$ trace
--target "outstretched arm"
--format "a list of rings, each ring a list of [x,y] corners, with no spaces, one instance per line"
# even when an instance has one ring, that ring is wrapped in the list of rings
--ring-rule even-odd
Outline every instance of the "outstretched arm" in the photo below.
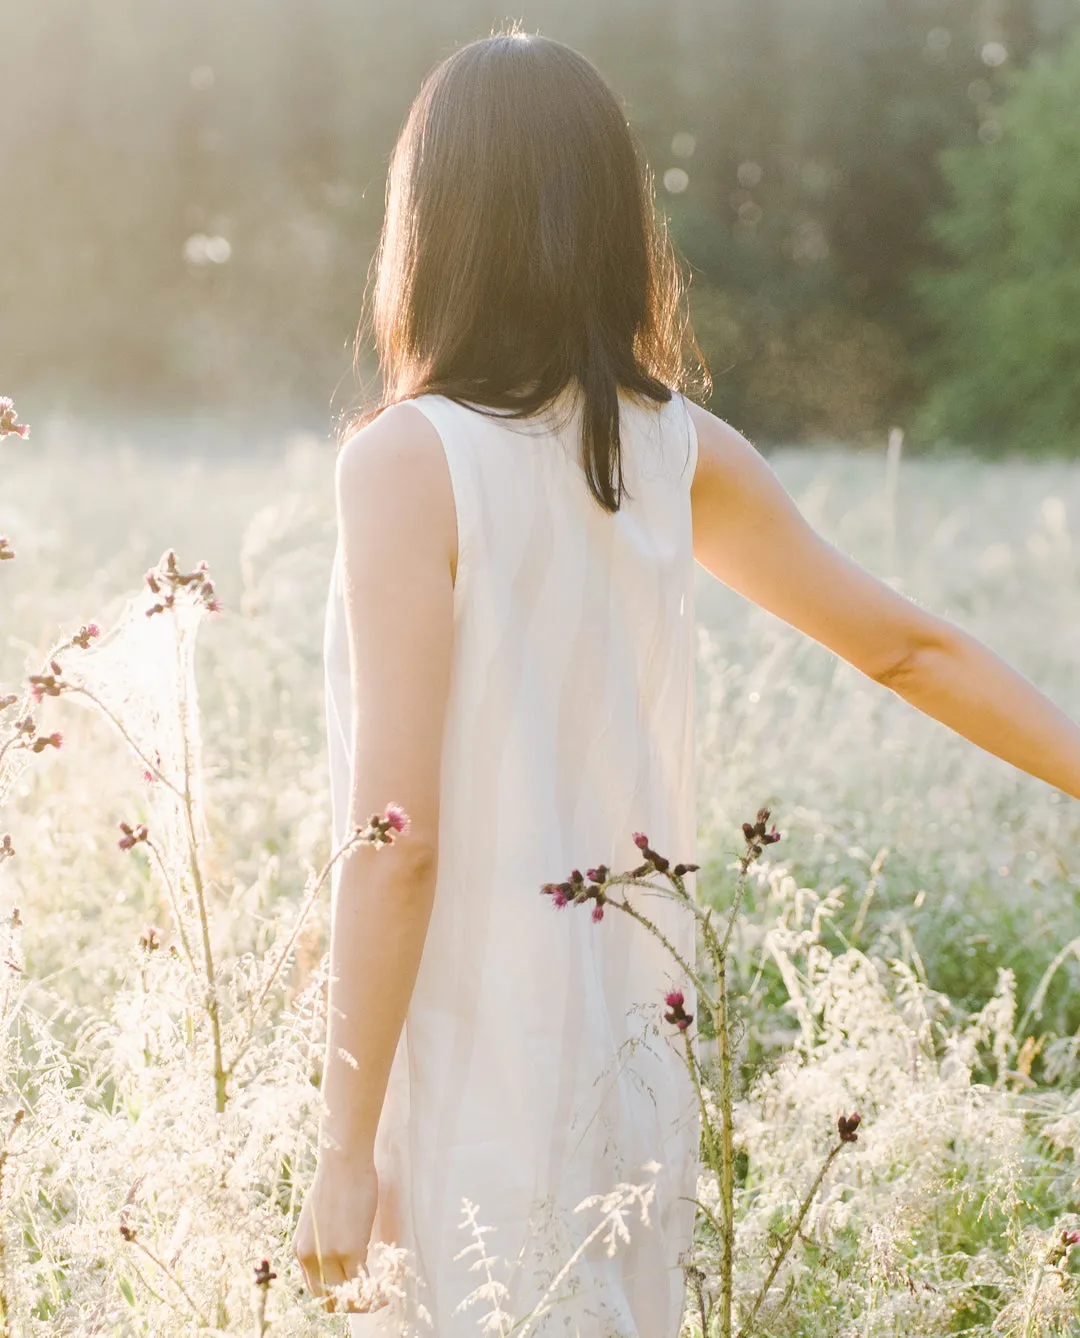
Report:
[[[822,644],[867,675],[978,746],[1076,798],[1080,798],[1080,728],[1048,698],[984,644],[955,625],[917,606],[832,546],[808,524],[761,454],[733,428],[697,405],[688,406],[698,434],[698,460],[691,492],[695,559],[720,581]]]

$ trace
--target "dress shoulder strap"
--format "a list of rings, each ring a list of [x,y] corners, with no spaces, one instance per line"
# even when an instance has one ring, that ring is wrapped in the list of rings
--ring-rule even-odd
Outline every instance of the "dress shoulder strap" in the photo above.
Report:
[[[441,442],[451,480],[456,517],[458,550],[455,594],[463,589],[466,573],[471,567],[478,528],[478,516],[480,501],[475,452],[470,439],[468,417],[475,417],[469,410],[442,395],[424,394],[407,401],[420,409],[435,428]]]

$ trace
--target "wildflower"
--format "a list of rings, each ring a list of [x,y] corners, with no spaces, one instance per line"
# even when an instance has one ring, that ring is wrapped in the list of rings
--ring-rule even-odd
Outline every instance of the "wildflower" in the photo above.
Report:
[[[606,881],[609,873],[609,869],[605,864],[600,866],[586,870],[586,876],[591,882],[601,884]]]
[[[6,536],[0,536],[0,560],[8,560],[12,559],[16,556],[15,551],[11,548],[8,540]]]
[[[8,397],[0,397],[0,437],[11,435],[16,435],[23,439],[29,438],[30,433],[29,425],[17,423],[17,413],[12,399]]]
[[[593,922],[598,922],[602,919],[604,914],[603,905],[598,902],[593,909],[591,917]]]
[[[205,560],[201,560],[194,571],[186,573],[181,571],[174,551],[168,549],[158,564],[146,572],[144,579],[151,593],[160,598],[145,611],[147,618],[175,607],[176,596],[185,590],[212,613],[220,612],[222,606],[216,596],[214,584],[209,575],[209,567]]]
[[[32,751],[36,754],[42,752],[45,748],[50,746],[58,750],[61,748],[63,741],[63,735],[59,730],[48,735],[40,735],[35,738],[31,746]]]
[[[268,1260],[264,1258],[254,1269],[255,1277],[255,1285],[264,1288],[268,1288],[271,1281],[278,1277],[277,1273],[270,1270],[270,1265]]]
[[[398,834],[406,831],[410,823],[410,818],[403,808],[395,803],[388,803],[384,811],[384,819]]]
[[[6,859],[14,857],[16,852],[11,837],[9,833],[5,833],[0,839],[0,862]]]
[[[134,828],[127,823],[121,822],[119,826],[123,834],[122,838],[118,841],[118,845],[121,850],[131,850],[135,845],[148,842],[148,829],[144,824],[140,824]]]
[[[757,859],[762,853],[765,846],[781,840],[781,834],[774,825],[770,831],[766,830],[770,815],[770,809],[763,808],[758,811],[755,824],[744,822],[742,826],[743,835],[747,845],[747,855]]]
[[[570,883],[556,883],[552,882],[544,885],[541,893],[551,896],[555,905],[560,908],[564,907],[568,904],[571,887]]]
[[[837,1123],[838,1132],[842,1142],[857,1142],[857,1130],[861,1122],[861,1116],[857,1112],[849,1116],[839,1116]]]
[[[29,675],[28,680],[30,687],[30,695],[36,703],[40,703],[44,696],[58,697],[64,689],[65,685],[61,677],[61,667],[54,661],[51,666],[53,672],[49,674]]]
[[[1080,1244],[1080,1230],[1072,1229],[1073,1230],[1066,1229],[1061,1232],[1061,1242],[1067,1249]]]
[[[700,866],[693,863],[680,863],[675,865],[672,871],[676,876],[683,876],[688,873],[698,871]]]
[[[693,1019],[693,1015],[687,1012],[684,1007],[684,994],[678,990],[672,990],[665,995],[665,1003],[669,1010],[664,1016],[664,1020],[675,1026],[681,1031],[686,1031]]]
[[[125,1241],[131,1242],[135,1240],[135,1230],[127,1225],[122,1223],[119,1228],[120,1234]]]
[[[368,832],[357,828],[357,834],[364,835],[365,839],[371,839],[377,844],[391,844],[394,839],[393,833],[401,833],[408,829],[411,819],[404,809],[397,803],[388,803],[383,813],[372,813],[368,821]]]
[[[145,925],[139,939],[140,947],[147,952],[151,952],[159,948],[161,944],[160,935],[160,931],[156,926],[150,925]]]
[[[72,639],[71,644],[79,647],[83,649],[87,649],[91,640],[101,636],[101,630],[99,626],[96,622],[92,622],[81,627],[79,631]]]
[[[641,867],[641,871],[635,870],[633,876],[641,876],[650,871],[650,866],[660,872],[667,871],[670,862],[664,857],[655,852],[650,846],[646,834],[642,832],[634,832],[633,837],[634,843],[642,852],[649,863]]]

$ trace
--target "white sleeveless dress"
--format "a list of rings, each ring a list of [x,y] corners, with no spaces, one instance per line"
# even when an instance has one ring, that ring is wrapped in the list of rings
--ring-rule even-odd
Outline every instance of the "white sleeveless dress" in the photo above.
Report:
[[[453,665],[444,739],[437,885],[422,960],[378,1127],[375,1155],[380,1184],[393,1187],[402,1207],[405,1246],[417,1275],[407,1299],[350,1319],[351,1338],[478,1336],[491,1301],[458,1307],[486,1276],[471,1269],[462,1200],[476,1204],[497,1280],[510,1290],[501,1308],[518,1320],[536,1306],[563,1265],[601,1219],[599,1207],[573,1211],[582,1200],[625,1183],[656,1184],[648,1225],[632,1210],[613,1256],[597,1238],[549,1297],[550,1309],[523,1332],[548,1338],[678,1338],[685,1287],[680,1257],[692,1240],[698,1159],[699,1115],[675,1028],[662,1021],[665,992],[681,988],[693,1013],[695,992],[660,942],[615,908],[594,923],[590,904],[557,908],[541,886],[603,863],[620,872],[640,864],[636,830],[673,862],[696,862],[693,560],[690,492],[697,456],[697,435],[681,394],[660,406],[621,398],[623,472],[632,496],[612,515],[590,496],[579,457],[580,412],[566,394],[549,413],[526,420],[491,417],[434,394],[412,400],[439,432],[452,478],[458,528]],[[335,842],[344,839],[348,822],[351,710],[339,547],[332,572],[324,651]],[[633,891],[640,905],[691,962],[696,943],[692,914],[663,896]]]

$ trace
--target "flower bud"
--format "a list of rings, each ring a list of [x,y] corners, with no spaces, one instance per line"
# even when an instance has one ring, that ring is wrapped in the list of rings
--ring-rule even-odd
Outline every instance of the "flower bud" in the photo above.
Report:
[[[842,1142],[857,1142],[857,1130],[861,1122],[861,1117],[857,1112],[849,1116],[839,1116],[837,1123],[838,1132]]]

